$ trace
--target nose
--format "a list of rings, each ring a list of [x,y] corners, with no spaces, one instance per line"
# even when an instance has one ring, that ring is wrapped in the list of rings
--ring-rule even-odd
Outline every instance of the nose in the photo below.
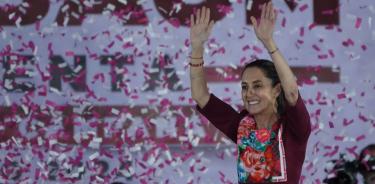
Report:
[[[246,97],[250,97],[254,94],[254,90],[251,88],[247,88],[246,93]]]

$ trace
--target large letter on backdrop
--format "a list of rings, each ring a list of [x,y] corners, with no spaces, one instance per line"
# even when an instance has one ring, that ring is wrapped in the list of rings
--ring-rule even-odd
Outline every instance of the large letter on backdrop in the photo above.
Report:
[[[50,81],[50,87],[56,89],[60,91],[62,91],[61,77],[63,77],[63,80],[69,82],[71,86],[75,91],[82,92],[86,91],[86,60],[85,56],[74,56],[74,62],[75,68],[71,69],[61,56],[53,56],[52,55],[51,60],[50,70],[52,78]]]
[[[125,85],[123,79],[124,81],[124,75],[128,73],[128,72],[124,66],[125,65],[130,65],[134,64],[134,61],[132,55],[121,55],[117,56],[114,55],[110,56],[101,56],[101,62],[100,60],[101,65],[105,65],[110,64],[111,70],[110,69],[111,81],[111,90],[114,91],[121,91],[121,87]]]
[[[35,23],[39,20],[43,18],[47,14],[49,7],[49,0],[25,0],[24,2],[17,6],[11,5],[7,5],[0,7],[0,25],[11,26],[18,25],[16,26],[22,25],[26,25]]]
[[[339,1],[337,0],[331,0],[327,1],[323,0],[313,0],[314,6],[314,23],[320,25],[339,25]]]
[[[232,11],[231,4],[229,0],[223,0],[207,1],[197,4],[187,4],[182,1],[176,2],[169,0],[154,0],[156,8],[162,16],[166,19],[173,25],[177,27],[181,25],[186,26],[190,26],[190,15],[196,10],[201,7],[205,6],[211,9],[211,16],[213,20],[217,21],[223,19],[226,15],[228,13]]]
[[[145,12],[141,5],[137,5],[137,0],[117,1],[119,0],[105,0],[101,1],[66,1],[60,9],[58,14],[56,20],[59,26],[74,25],[81,25],[83,21],[87,14],[109,14],[117,17],[121,20],[124,25],[146,25],[148,22]]]
[[[34,56],[29,55],[31,56],[4,56],[2,60],[3,66],[5,70],[3,74],[3,83],[4,89],[5,89],[9,92],[24,92],[35,89],[34,83],[30,79],[32,78],[33,71],[33,65],[35,64],[34,60]],[[24,82],[16,82],[16,78],[22,78]],[[28,81],[26,82],[25,80],[30,80]]]
[[[9,107],[11,106],[0,106],[0,120],[1,124],[0,129],[0,143],[3,142],[7,141],[13,137],[17,137],[21,136],[21,134],[18,129],[19,125],[14,118],[16,114],[20,116],[18,117],[24,117],[23,113],[19,110],[21,109],[15,106]]]
[[[157,58],[155,58],[152,64],[152,70],[148,73],[146,73],[147,77],[144,86],[144,91],[152,91],[156,90],[157,87],[168,88],[169,90],[176,91],[182,91],[183,89],[182,83],[177,74],[175,69],[171,66],[172,60],[169,55],[161,55]]]

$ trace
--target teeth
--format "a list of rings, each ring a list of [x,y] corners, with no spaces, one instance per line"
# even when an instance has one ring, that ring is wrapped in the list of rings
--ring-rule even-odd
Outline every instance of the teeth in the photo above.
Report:
[[[250,101],[249,103],[250,105],[254,105],[259,103],[259,101]]]

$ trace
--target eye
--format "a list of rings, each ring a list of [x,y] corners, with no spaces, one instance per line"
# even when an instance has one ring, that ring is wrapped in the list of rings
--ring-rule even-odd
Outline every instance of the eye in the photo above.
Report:
[[[247,90],[248,86],[247,88],[247,85],[241,85],[241,89],[243,90]]]
[[[260,84],[255,84],[254,87],[254,89],[257,89],[262,87],[262,85]]]

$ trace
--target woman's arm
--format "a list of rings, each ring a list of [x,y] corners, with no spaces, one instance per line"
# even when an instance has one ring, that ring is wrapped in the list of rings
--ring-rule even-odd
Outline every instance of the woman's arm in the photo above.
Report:
[[[211,20],[210,22],[210,9],[203,7],[202,9],[198,9],[196,17],[193,15],[191,15],[191,24],[190,37],[192,50],[190,62],[190,71],[191,89],[192,97],[196,102],[201,109],[206,105],[209,100],[210,96],[208,89],[207,84],[204,73],[203,62],[204,43],[208,38],[212,29],[214,22]]]
[[[264,46],[269,52],[281,82],[282,87],[287,101],[289,105],[293,106],[296,104],[298,97],[298,86],[294,75],[291,69],[282,55],[273,39],[273,34],[275,23],[277,18],[277,14],[273,7],[272,2],[270,2],[265,5],[262,8],[261,18],[259,24],[254,17],[251,17],[252,24],[253,24],[256,35],[261,42],[262,42]]]

